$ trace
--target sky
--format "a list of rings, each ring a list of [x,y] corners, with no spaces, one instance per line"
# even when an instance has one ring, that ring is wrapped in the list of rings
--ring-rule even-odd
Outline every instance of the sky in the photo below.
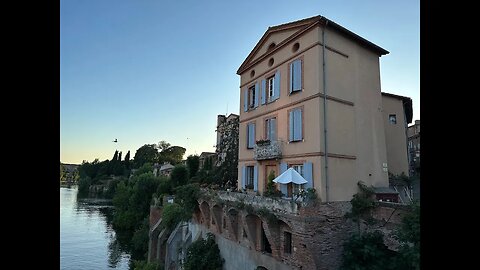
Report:
[[[217,114],[239,114],[240,78],[235,72],[265,32],[268,27],[320,15],[331,20],[390,52],[380,58],[381,91],[413,98],[413,120],[420,120],[420,0],[389,1],[357,0],[346,1],[282,0],[203,1],[172,0],[60,0],[60,162],[78,164],[85,160],[91,162],[97,158],[101,161],[112,158],[115,150],[122,151],[123,157],[129,150],[132,159],[137,149],[146,144],[156,144],[161,140],[187,148],[184,158],[189,155],[215,151]]]

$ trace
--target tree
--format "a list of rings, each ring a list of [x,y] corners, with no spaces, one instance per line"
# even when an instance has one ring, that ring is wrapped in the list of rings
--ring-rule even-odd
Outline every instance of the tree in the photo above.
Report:
[[[136,151],[134,158],[134,164],[136,168],[140,167],[144,164],[148,162],[153,164],[157,159],[158,157],[158,152],[155,145],[153,144],[145,144]]]
[[[396,235],[401,244],[399,250],[396,262],[400,270],[401,269],[405,269],[420,270],[420,205],[418,202],[414,202],[409,206],[410,210],[404,217],[401,225],[399,229],[397,230]]]
[[[189,155],[186,161],[189,173],[190,178],[191,178],[195,177],[198,171],[199,167],[199,156],[197,155]]]
[[[237,187],[238,171],[238,155],[239,147],[238,149],[239,139],[239,122],[238,118],[234,118],[226,123],[224,127],[224,132],[221,140],[216,150],[217,155],[218,157],[217,162],[217,166],[215,170],[215,178],[218,183],[221,187],[227,187],[235,189]]]
[[[358,233],[361,233],[360,226],[362,220],[371,220],[371,211],[375,206],[375,202],[373,198],[374,192],[373,187],[367,187],[361,180],[357,184],[359,188],[359,192],[353,195],[353,198],[350,200],[352,207],[351,211],[346,214],[346,217],[350,218],[357,223]]]
[[[158,161],[161,162],[168,162],[174,165],[180,163],[182,160],[186,150],[185,148],[178,146],[172,146],[166,149],[165,149],[160,152]]]
[[[130,168],[130,152],[129,150],[125,156],[124,162],[125,164],[126,169],[129,170]]]
[[[184,266],[184,270],[221,270],[224,262],[220,255],[220,251],[217,244],[215,243],[215,239],[212,233],[207,233],[207,239],[200,239],[192,243],[187,252],[186,260]]]
[[[116,160],[121,161],[122,154],[121,150],[118,154],[118,159]]]
[[[170,180],[173,188],[183,185],[187,184],[189,178],[188,176],[188,172],[187,168],[183,165],[176,165],[173,169],[170,176]]]
[[[186,216],[188,221],[191,217],[195,208],[198,204],[198,200],[200,195],[200,190],[199,186],[196,182],[195,184],[191,184],[185,185],[180,186],[175,189],[175,202],[182,206],[184,208],[184,212]]]
[[[161,152],[167,149],[171,146],[171,144],[166,142],[166,141],[163,140],[159,142],[157,146],[157,149],[161,150],[159,151]]]
[[[112,161],[114,161],[118,160],[118,150],[116,150],[112,159]]]
[[[346,241],[344,245],[344,249],[342,265],[339,269],[344,270],[382,270],[397,269],[393,263],[392,265],[392,260],[395,256],[395,252],[388,249],[383,240],[383,234],[379,231],[375,231],[373,232],[369,232],[362,234],[355,234]]]

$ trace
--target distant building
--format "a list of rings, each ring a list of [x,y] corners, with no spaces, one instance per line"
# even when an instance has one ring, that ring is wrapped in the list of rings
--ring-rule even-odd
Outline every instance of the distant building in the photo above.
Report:
[[[214,165],[216,157],[216,153],[212,152],[202,152],[199,157],[199,169],[202,169],[204,166],[207,159],[211,159],[210,160],[213,168],[213,163]]]
[[[414,124],[408,127],[408,145],[410,160],[410,171],[414,174],[419,173],[420,171],[420,120],[415,120]]]
[[[159,171],[161,176],[165,176],[169,177],[174,167],[174,166],[169,163],[165,162],[160,168]]]

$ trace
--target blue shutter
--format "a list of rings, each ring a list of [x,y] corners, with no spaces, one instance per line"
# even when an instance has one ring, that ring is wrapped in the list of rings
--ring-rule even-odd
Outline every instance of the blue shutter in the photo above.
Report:
[[[273,100],[275,100],[279,98],[280,96],[280,72],[278,69],[275,74],[274,81],[274,95],[272,99]]]
[[[245,88],[244,93],[244,111],[246,112],[248,109],[248,88]]]
[[[293,115],[294,120],[293,121],[294,123],[293,138],[295,141],[303,139],[302,138],[302,110],[300,109],[299,109],[292,111],[294,112]]]
[[[289,114],[289,141],[293,141],[294,139],[294,134],[293,129],[294,131],[294,111],[290,111]]]
[[[276,120],[277,119],[273,118],[269,120],[270,124],[270,140],[276,140],[277,136],[276,138]]]
[[[280,184],[280,190],[284,196],[287,196],[288,191],[287,189],[287,185],[283,184]],[[283,173],[287,170],[287,163],[283,163],[283,161],[280,165],[280,173],[279,175]]]
[[[291,95],[292,91],[293,79],[294,78],[293,75],[293,70],[294,70],[293,66],[294,62],[292,62],[289,66],[290,74],[289,88],[289,92]]]
[[[253,127],[253,123],[249,123],[247,126],[247,146],[248,148],[253,147],[253,143],[252,145],[253,139],[253,130],[252,125]]]
[[[250,148],[254,146],[255,142],[255,125],[254,123],[250,123],[249,125],[248,123],[248,138],[247,147]]]
[[[287,163],[281,163],[280,166],[280,174],[279,175],[286,171],[287,169]]]
[[[257,165],[255,165],[254,168],[254,191],[258,191],[258,172]]]
[[[246,173],[247,169],[246,166],[242,166],[242,176],[241,181],[242,189],[245,189],[246,183],[246,179],[247,171]]]
[[[303,165],[303,172],[305,180],[309,181],[305,184],[305,189],[312,188],[313,188],[313,176],[312,167],[313,167],[311,162],[305,162]]]
[[[254,92],[255,90],[255,97],[254,104],[254,108],[258,107],[259,93],[259,86],[258,81],[255,85]]]
[[[293,87],[292,91],[297,91],[302,89],[302,80],[301,82],[302,74],[302,68],[301,70],[302,63],[301,59],[297,59],[292,63],[293,67],[293,84],[292,82]]]
[[[267,96],[266,89],[266,81],[264,78],[262,81],[262,90],[261,103],[263,106],[266,102],[266,94]]]

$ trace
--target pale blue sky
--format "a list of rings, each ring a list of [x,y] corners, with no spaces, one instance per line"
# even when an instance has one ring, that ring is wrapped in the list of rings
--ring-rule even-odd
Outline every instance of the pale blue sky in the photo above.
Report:
[[[60,0],[60,160],[65,163],[111,159],[116,149],[123,152],[123,157],[130,149],[132,158],[138,148],[145,144],[157,143],[161,140],[187,148],[186,155],[208,151],[214,151],[216,118],[218,114],[239,113],[239,77],[235,72],[268,27],[318,15],[322,15],[390,52],[380,59],[382,91],[411,97],[413,101],[413,119],[420,119],[420,5],[418,0],[390,1],[316,1],[300,0],[292,1],[274,0],[260,1],[248,0],[236,1],[218,0],[214,1],[144,0]],[[117,137],[118,143],[111,142]]]

